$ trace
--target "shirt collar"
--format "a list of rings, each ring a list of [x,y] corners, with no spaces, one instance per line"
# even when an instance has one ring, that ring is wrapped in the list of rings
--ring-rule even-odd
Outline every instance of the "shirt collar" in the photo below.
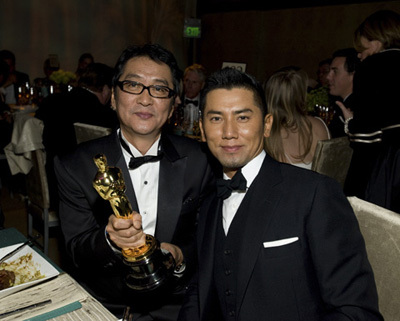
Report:
[[[121,130],[121,135],[122,139],[126,142],[134,157],[149,156],[157,156],[158,154],[160,138],[161,138],[161,134],[158,138],[152,145],[146,153],[145,155],[142,155],[140,151],[138,151],[136,147],[135,147],[126,139]]]
[[[249,188],[252,183],[259,172],[261,168],[263,162],[266,155],[266,153],[263,149],[258,155],[249,162],[241,169],[243,175],[246,179],[247,183],[247,188]],[[225,180],[226,179],[231,179],[224,173],[223,175]]]
[[[352,93],[348,94],[343,100],[344,103],[349,97]]]
[[[189,98],[186,96],[183,98],[186,99],[194,101],[198,101],[200,98],[200,94],[197,95],[197,96],[193,98]]]

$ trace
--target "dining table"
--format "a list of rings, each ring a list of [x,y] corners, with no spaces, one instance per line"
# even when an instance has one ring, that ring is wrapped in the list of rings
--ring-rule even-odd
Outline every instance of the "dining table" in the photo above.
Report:
[[[76,281],[53,262],[42,252],[34,246],[31,247],[59,272],[57,275],[34,285],[0,298],[0,321],[42,321],[46,320],[61,321],[113,321],[118,319]],[[28,240],[22,233],[15,228],[8,228],[0,230],[0,248],[2,248],[16,244],[23,243]]]
[[[42,137],[44,126],[42,120],[33,117],[38,107],[29,105],[23,106],[14,105],[10,107],[13,120],[13,126],[11,142],[3,148],[9,165],[11,174],[15,175],[19,173],[28,174],[32,166],[32,151],[40,149],[44,150],[44,146],[42,142]]]

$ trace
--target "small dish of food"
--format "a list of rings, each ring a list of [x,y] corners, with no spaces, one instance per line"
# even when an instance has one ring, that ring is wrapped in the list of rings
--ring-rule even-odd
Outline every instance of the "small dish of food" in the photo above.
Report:
[[[4,297],[11,294],[59,275],[59,271],[45,259],[34,250],[34,249],[27,245],[24,248],[4,262],[0,264],[0,298]],[[1,257],[12,251],[23,243],[20,243],[0,249],[0,257]]]

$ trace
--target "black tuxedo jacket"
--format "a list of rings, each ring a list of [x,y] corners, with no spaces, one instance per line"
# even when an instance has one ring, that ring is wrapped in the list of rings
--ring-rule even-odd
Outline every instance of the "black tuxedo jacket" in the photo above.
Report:
[[[286,164],[278,163],[267,155],[259,173],[248,190],[240,206],[236,215],[244,212],[247,218],[242,227],[243,242],[240,252],[232,259],[237,261],[236,270],[231,274],[237,276],[236,303],[236,311],[222,317],[213,279],[214,256],[218,211],[221,211],[223,201],[211,195],[202,205],[198,230],[198,257],[199,265],[197,275],[189,287],[179,320],[195,321],[228,320],[252,321],[257,320],[279,321],[354,320],[383,320],[378,311],[377,295],[373,273],[367,258],[364,241],[361,235],[356,218],[339,185],[330,178]]]
[[[147,306],[150,300],[145,300],[146,296],[141,295],[137,297],[125,286],[122,259],[111,249],[106,240],[105,229],[109,216],[113,213],[109,202],[101,198],[93,187],[92,182],[98,170],[93,160],[96,154],[102,153],[107,157],[108,165],[119,167],[122,171],[126,186],[126,193],[133,207],[137,211],[138,207],[133,187],[116,132],[108,136],[81,144],[73,153],[55,158],[54,164],[59,186],[60,200],[59,213],[67,250],[72,257],[73,262],[79,269],[83,280],[98,299],[107,304],[125,305],[135,303],[133,307],[151,311],[152,307]],[[201,144],[188,138],[162,134],[161,139],[161,147],[165,155],[160,162],[158,210],[155,236],[159,241],[175,244],[182,249],[187,266],[185,276],[189,276],[195,265],[195,230],[199,206],[206,193],[210,192],[214,185],[211,170]],[[172,299],[169,294],[159,302],[153,297],[153,303],[160,305]]]
[[[334,114],[332,119],[328,126],[332,138],[342,137],[346,135],[344,131],[344,122],[343,113],[340,108],[339,108],[335,102],[333,102],[331,106],[332,106],[334,110]],[[343,102],[346,107],[347,108],[351,108],[349,109],[354,110],[354,95],[350,94],[344,102]],[[338,99],[336,100],[343,100],[339,97],[337,97]]]

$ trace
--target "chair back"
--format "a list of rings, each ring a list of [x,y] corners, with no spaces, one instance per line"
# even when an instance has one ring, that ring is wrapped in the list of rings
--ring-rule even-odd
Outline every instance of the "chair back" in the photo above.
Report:
[[[34,228],[41,232],[43,236],[43,244],[36,242],[39,246],[42,246],[45,254],[48,255],[49,249],[49,228],[59,226],[59,220],[57,212],[50,209],[50,201],[49,188],[45,164],[45,152],[41,149],[31,151],[32,167],[26,177],[27,195],[28,232],[28,237],[33,237],[33,228]]]
[[[32,163],[32,167],[30,171],[26,176],[27,194],[30,203],[32,203],[42,208],[49,209],[50,205],[49,189],[46,171],[45,166],[45,152],[39,149],[31,152]]]
[[[350,203],[358,220],[366,245],[367,254],[373,270],[377,287],[380,311],[386,321],[395,321],[399,320],[400,312],[400,306],[398,299],[400,296],[400,214],[391,211],[371,203],[367,202],[356,197],[347,197]]]
[[[77,141],[78,145],[79,144],[83,142],[97,138],[111,134],[112,130],[111,128],[107,128],[105,127],[88,124],[76,122],[75,124],[74,122],[74,128]]]
[[[347,136],[331,139],[318,141],[312,164],[312,170],[317,172],[328,176],[333,178],[339,182],[343,188],[344,184],[350,164],[352,156],[353,151],[349,144],[349,141]]]

